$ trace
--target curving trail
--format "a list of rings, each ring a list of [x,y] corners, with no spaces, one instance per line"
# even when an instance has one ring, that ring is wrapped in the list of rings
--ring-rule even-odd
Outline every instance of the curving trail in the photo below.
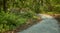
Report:
[[[43,14],[38,14],[38,16],[40,16],[42,20],[42,21],[39,22],[41,23],[38,23],[25,30],[20,32],[17,33],[59,33],[59,29],[57,28],[59,28],[57,23],[59,22],[57,21],[51,16]]]

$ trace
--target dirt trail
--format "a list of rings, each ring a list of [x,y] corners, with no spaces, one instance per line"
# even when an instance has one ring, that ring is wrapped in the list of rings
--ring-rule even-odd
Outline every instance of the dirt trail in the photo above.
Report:
[[[23,31],[17,33],[59,33],[59,27],[58,22],[55,18],[54,20],[54,17],[47,15],[43,14],[39,14],[39,15],[41,18],[43,20],[38,23],[34,25]]]

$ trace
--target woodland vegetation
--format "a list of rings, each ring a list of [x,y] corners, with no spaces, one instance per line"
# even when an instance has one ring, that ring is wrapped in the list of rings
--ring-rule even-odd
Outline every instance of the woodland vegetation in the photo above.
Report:
[[[27,21],[31,19],[35,21],[39,18],[39,17],[35,15],[40,13],[47,14],[60,14],[60,0],[0,0],[0,31],[1,33],[7,31],[16,29],[16,27],[26,24]]]

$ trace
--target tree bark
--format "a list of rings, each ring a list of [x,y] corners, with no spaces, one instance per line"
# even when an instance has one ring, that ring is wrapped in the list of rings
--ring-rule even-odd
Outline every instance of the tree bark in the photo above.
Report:
[[[3,11],[6,12],[7,10],[7,5],[6,7],[7,3],[7,0],[3,0]]]

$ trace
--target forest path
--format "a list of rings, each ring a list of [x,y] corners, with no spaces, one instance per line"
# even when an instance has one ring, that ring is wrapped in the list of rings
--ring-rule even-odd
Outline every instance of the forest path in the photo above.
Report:
[[[51,16],[43,14],[38,14],[38,16],[40,16],[42,20],[43,21],[41,21],[38,23],[34,25],[23,31],[17,33],[59,33],[58,21],[56,20]]]

